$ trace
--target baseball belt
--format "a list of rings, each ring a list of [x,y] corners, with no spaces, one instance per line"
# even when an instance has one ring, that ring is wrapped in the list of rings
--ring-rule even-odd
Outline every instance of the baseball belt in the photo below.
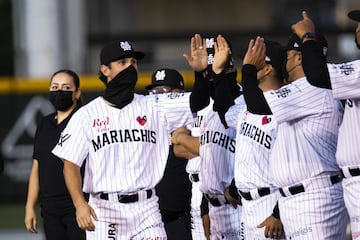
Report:
[[[284,197],[290,196],[291,195],[295,195],[300,193],[305,192],[306,189],[302,183],[294,185],[286,188],[287,190],[285,193],[285,188],[280,188],[279,190],[281,195]],[[335,175],[329,177],[331,184],[335,184],[341,181],[343,178],[341,173],[339,173]],[[287,192],[289,193],[286,193]]]
[[[256,191],[257,193],[255,194],[251,192],[244,192],[238,189],[239,194],[245,199],[251,201],[249,200],[254,200],[260,197],[262,197],[270,194],[271,193],[271,189],[267,187],[263,188],[260,188],[256,189]],[[259,196],[256,196],[257,195]]]
[[[191,173],[193,174],[189,174],[189,178],[191,182],[199,182],[199,174],[197,173]]]
[[[360,176],[360,168],[358,167],[345,167],[347,168],[343,168],[340,170],[343,177],[344,178],[349,178],[351,177]]]
[[[228,200],[226,199],[224,195],[220,195],[217,197],[211,196],[208,194],[204,194],[205,197],[209,202],[212,206],[217,207],[218,207],[225,204],[229,204]]]
[[[118,202],[123,203],[133,203],[139,201],[139,193],[129,195],[117,194],[117,198]],[[101,192],[99,195],[100,199],[107,200],[109,200],[109,194],[107,193]],[[147,190],[146,191],[146,199],[147,199],[151,198],[153,194],[153,190],[149,189]]]

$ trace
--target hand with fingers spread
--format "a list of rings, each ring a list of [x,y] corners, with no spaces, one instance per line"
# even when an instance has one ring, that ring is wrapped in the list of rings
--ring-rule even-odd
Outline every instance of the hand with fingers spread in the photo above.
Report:
[[[264,233],[265,237],[270,238],[276,239],[285,237],[284,236],[284,234],[282,222],[278,219],[272,216],[268,216],[260,225],[259,223],[258,228],[262,228],[265,227]]]
[[[249,43],[247,51],[243,60],[243,65],[249,64],[254,65],[257,69],[258,70],[262,69],[265,65],[266,49],[265,42],[264,44],[264,39],[258,36],[255,40],[251,39]]]
[[[315,27],[312,21],[308,16],[306,11],[303,11],[302,13],[303,19],[292,25],[291,27],[294,33],[301,39],[302,39],[305,34],[310,32],[311,33],[315,33]]]
[[[229,53],[230,49],[228,44],[224,37],[222,35],[218,35],[217,38],[216,42],[214,44],[214,59],[212,67],[213,72],[216,74],[217,74],[221,73],[224,69],[229,57]]]
[[[195,72],[199,72],[203,71],[207,68],[208,64],[208,58],[205,39],[202,39],[201,35],[199,34],[195,34],[191,39],[191,52],[190,56],[186,54],[182,54],[187,61],[189,65]]]

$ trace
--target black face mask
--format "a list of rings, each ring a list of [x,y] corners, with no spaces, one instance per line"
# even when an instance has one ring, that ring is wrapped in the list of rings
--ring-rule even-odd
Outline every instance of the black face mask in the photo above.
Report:
[[[127,68],[121,72],[114,78],[106,84],[106,87],[104,95],[104,99],[115,105],[119,108],[122,108],[132,101],[134,97],[134,93],[135,87],[137,80],[137,71],[132,65]]]
[[[60,90],[56,91],[50,91],[49,96],[50,101],[56,109],[57,110],[61,111],[65,111],[69,109],[73,104],[73,98],[72,100],[73,91],[67,91]]]
[[[284,79],[287,83],[288,80],[288,76],[289,77],[288,73],[286,69],[287,60],[285,59],[282,64],[281,70],[281,74]]]

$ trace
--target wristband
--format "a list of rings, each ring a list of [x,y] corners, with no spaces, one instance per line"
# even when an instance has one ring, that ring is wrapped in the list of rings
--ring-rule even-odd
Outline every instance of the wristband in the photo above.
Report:
[[[301,37],[301,41],[302,43],[305,38],[315,39],[316,37],[316,33],[312,32],[307,32]]]

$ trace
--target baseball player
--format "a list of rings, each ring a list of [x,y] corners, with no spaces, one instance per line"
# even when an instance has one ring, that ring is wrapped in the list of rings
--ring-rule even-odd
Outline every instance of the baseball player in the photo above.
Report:
[[[191,48],[199,49],[202,54],[198,61],[204,63],[200,69],[192,67],[196,72],[204,71],[209,63],[214,74],[208,72],[206,78],[199,83],[199,79],[195,79],[195,82],[191,97],[192,107],[193,112],[207,103],[211,110],[205,115],[203,120],[200,125],[200,147],[201,167],[200,176],[201,182],[200,189],[209,202],[210,232],[210,239],[241,239],[242,230],[241,227],[241,207],[233,207],[225,197],[225,189],[228,188],[233,178],[233,174],[235,146],[235,129],[229,128],[225,128],[217,112],[213,110],[214,105],[210,105],[210,100],[208,97],[212,95],[210,78],[218,79],[227,79],[223,81],[232,81],[236,84],[236,71],[232,68],[225,65],[229,58],[229,48],[224,38],[220,34],[217,39],[211,38],[203,40],[200,35],[196,34],[192,40]],[[215,49],[212,65],[207,61],[209,58],[207,48]],[[195,90],[196,83],[205,85]],[[187,58],[191,67],[193,59]],[[210,90],[207,86],[206,85],[210,86]],[[199,100],[204,99],[205,101]]]
[[[39,199],[44,226],[45,237],[52,240],[63,239],[76,239],[80,240],[85,239],[85,232],[79,228],[76,221],[75,210],[69,193],[66,187],[63,172],[63,162],[51,152],[57,142],[62,131],[68,123],[74,112],[80,108],[81,104],[81,99],[80,80],[78,75],[72,71],[65,68],[54,73],[51,77],[49,91],[50,101],[57,111],[42,118],[37,127],[34,142],[33,163],[29,179],[27,198],[25,209],[25,225],[27,230],[32,233],[38,233],[37,226],[38,222],[35,209]]]
[[[332,99],[332,93],[329,89],[318,88],[310,85],[305,76],[302,65],[301,41],[294,33],[290,38],[286,47],[287,53],[286,67],[288,84],[277,90],[271,90],[263,93],[276,120],[279,124],[275,142],[270,157],[270,169],[275,185],[280,187],[279,209],[286,236],[290,239],[344,239],[346,235],[347,215],[342,195],[343,191],[341,183],[342,177],[335,159],[335,154],[339,127],[342,117],[342,106],[340,102]],[[326,53],[327,43],[322,41],[325,57]]]
[[[225,116],[226,121],[229,126],[237,130],[236,140],[235,165],[234,169],[235,175],[235,186],[242,198],[242,221],[244,225],[244,231],[245,239],[280,239],[283,235],[282,224],[280,220],[272,216],[273,210],[276,205],[280,195],[278,190],[272,181],[272,177],[269,171],[269,161],[270,153],[276,137],[277,127],[277,123],[270,110],[263,95],[263,91],[280,88],[282,84],[281,66],[285,58],[285,52],[278,43],[270,41],[266,41],[266,51],[259,52],[260,56],[254,55],[254,49],[258,49],[259,38],[256,43],[251,40],[246,54],[243,61],[242,76],[242,83],[245,101],[247,106],[244,110],[242,105],[234,105],[229,108]]]
[[[154,188],[163,175],[170,145],[170,133],[181,126],[191,123],[193,118],[189,106],[189,93],[173,93],[142,96],[144,95],[134,94],[134,90],[137,79],[137,60],[144,58],[144,53],[135,51],[129,41],[113,41],[102,48],[100,55],[100,78],[106,85],[104,95],[100,96],[78,110],[65,128],[53,153],[64,160],[64,176],[76,210],[78,226],[86,230],[87,239],[135,239],[166,239],[166,234],[159,209],[158,198],[155,194]],[[88,204],[81,194],[81,183],[79,169],[85,157],[87,159],[83,187],[90,195]]]
[[[193,240],[202,240],[206,239],[207,233],[210,231],[208,227],[204,226],[204,220],[208,218],[208,214],[202,215],[201,210],[201,206],[203,195],[200,190],[201,180],[200,172],[201,164],[201,159],[198,155],[200,146],[199,141],[200,129],[200,125],[204,118],[204,115],[211,109],[207,107],[197,112],[196,117],[193,122],[188,128],[175,130],[172,135],[172,142],[176,148],[176,146],[181,146],[187,150],[187,152],[192,152],[198,156],[196,157],[189,158],[186,168],[187,173],[189,174],[189,178],[192,183],[191,210],[191,219],[192,217],[191,226],[192,236]],[[179,135],[184,138],[180,142],[178,139]]]
[[[359,148],[360,140],[360,108],[360,60],[339,64],[326,64],[326,59],[321,57],[321,49],[313,51],[319,47],[315,44],[318,42],[316,38],[308,38],[303,41],[302,51],[304,64],[304,69],[310,82],[315,85],[326,88],[332,88],[333,98],[346,100],[343,120],[340,127],[336,155],[336,159],[342,171],[344,179],[343,180],[344,199],[350,218],[350,222],[352,235],[352,239],[360,239],[360,205],[358,199],[360,192],[360,159],[360,152]],[[310,19],[304,11],[302,20],[292,26],[295,33],[299,36],[315,32],[315,27]],[[360,50],[360,11],[350,11],[348,15],[352,20],[357,21],[356,36],[355,41]]]
[[[188,160],[182,157],[178,157],[179,154],[184,154],[194,156],[192,153],[185,152],[171,144],[163,178],[156,186],[156,192],[159,199],[159,206],[168,239],[191,240],[191,217],[190,212],[191,190],[191,183],[185,170]],[[183,76],[176,69],[162,68],[153,72],[151,84],[145,87],[149,94],[163,94],[171,92],[176,93],[185,92]]]

